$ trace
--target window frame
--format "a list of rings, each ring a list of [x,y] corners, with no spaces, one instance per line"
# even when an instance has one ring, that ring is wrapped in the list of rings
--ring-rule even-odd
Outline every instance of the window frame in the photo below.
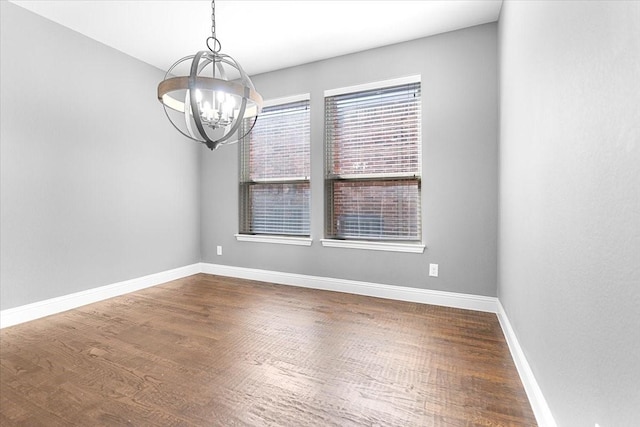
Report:
[[[247,157],[249,148],[245,148],[244,144],[250,143],[250,134],[239,140],[238,149],[239,173],[239,193],[238,232],[234,235],[237,241],[281,244],[303,246],[310,246],[312,242],[311,233],[311,133],[311,103],[310,93],[301,94],[265,100],[263,104],[263,108],[283,106],[300,102],[307,102],[309,134],[309,169],[307,177],[279,178],[273,179],[267,178],[256,181],[244,178],[245,162],[249,161],[244,155],[243,150],[247,150]],[[243,220],[251,222],[252,211],[243,213],[244,206],[250,209],[245,200],[243,204],[243,197],[249,197],[248,192],[249,186],[274,184],[297,184],[304,183],[308,185],[309,197],[307,206],[309,222],[308,234],[254,233],[243,231]]]
[[[325,107],[324,116],[325,132],[324,143],[325,157],[324,176],[325,196],[324,228],[325,238],[320,240],[323,246],[330,247],[420,253],[424,251],[422,223],[422,202],[423,194],[421,189],[422,171],[422,89],[420,74],[405,77],[328,90],[324,90],[324,103]],[[331,149],[328,132],[326,127],[328,123],[327,99],[335,96],[355,94],[362,92],[387,89],[398,86],[416,84],[420,84],[420,100],[418,104],[419,109],[417,114],[418,124],[418,159],[417,172],[374,173],[369,176],[349,176],[345,174],[338,176],[333,174],[330,156]],[[333,203],[334,198],[333,185],[337,182],[364,182],[368,180],[374,180],[381,183],[397,180],[416,181],[418,186],[417,202],[418,202],[416,217],[418,230],[415,239],[372,238],[365,236],[361,238],[339,237],[333,224],[334,220]],[[332,236],[331,229],[336,232]]]

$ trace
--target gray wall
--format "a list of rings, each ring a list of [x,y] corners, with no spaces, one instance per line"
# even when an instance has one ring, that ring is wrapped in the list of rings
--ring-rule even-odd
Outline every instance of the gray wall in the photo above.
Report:
[[[1,211],[0,308],[5,309],[199,262],[199,148],[179,137],[166,120],[156,97],[156,86],[163,76],[161,71],[5,1],[1,1],[1,120],[0,147],[1,169]]]
[[[256,87],[266,99],[304,93],[311,93],[312,195],[312,235],[314,242],[311,247],[296,247],[264,243],[236,242],[234,235],[238,229],[238,159],[236,146],[223,147],[214,153],[204,153],[202,160],[202,257],[205,262],[246,267],[492,296],[496,295],[497,277],[498,123],[497,24],[488,24],[467,29],[264,74],[253,77]],[[423,255],[322,247],[319,241],[323,236],[323,90],[406,76],[422,74],[423,111],[422,124],[423,148],[423,234],[427,249]],[[429,262],[440,264],[440,278],[428,278]],[[223,256],[216,256],[216,245],[223,245]]]
[[[500,70],[501,74],[499,296],[555,418],[560,426],[638,426],[640,411],[640,2],[508,2],[504,4],[500,21]]]

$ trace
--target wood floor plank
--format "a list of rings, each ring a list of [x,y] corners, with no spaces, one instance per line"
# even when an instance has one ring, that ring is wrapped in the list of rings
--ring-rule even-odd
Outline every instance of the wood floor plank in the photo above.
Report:
[[[4,426],[32,425],[283,426],[536,426],[535,420],[495,315],[484,313],[200,274],[9,328],[0,331],[0,424]]]

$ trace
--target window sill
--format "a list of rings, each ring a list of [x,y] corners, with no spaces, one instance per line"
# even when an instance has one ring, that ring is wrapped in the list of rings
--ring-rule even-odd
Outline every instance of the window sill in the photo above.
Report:
[[[236,240],[239,241],[249,242],[270,243],[289,245],[307,246],[311,246],[312,242],[312,238],[308,237],[274,236],[276,235],[255,235],[239,234],[235,234]]]
[[[412,243],[401,243],[379,242],[360,241],[348,240],[321,239],[321,242],[324,247],[332,247],[369,250],[396,252],[415,253],[423,253],[425,249],[425,245]]]

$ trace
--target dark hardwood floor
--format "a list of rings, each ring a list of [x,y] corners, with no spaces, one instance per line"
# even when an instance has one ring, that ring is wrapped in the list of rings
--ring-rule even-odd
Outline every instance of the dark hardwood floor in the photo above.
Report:
[[[277,285],[200,274],[0,331],[0,426],[36,426],[371,426],[535,426],[534,418],[495,314],[478,312]]]

